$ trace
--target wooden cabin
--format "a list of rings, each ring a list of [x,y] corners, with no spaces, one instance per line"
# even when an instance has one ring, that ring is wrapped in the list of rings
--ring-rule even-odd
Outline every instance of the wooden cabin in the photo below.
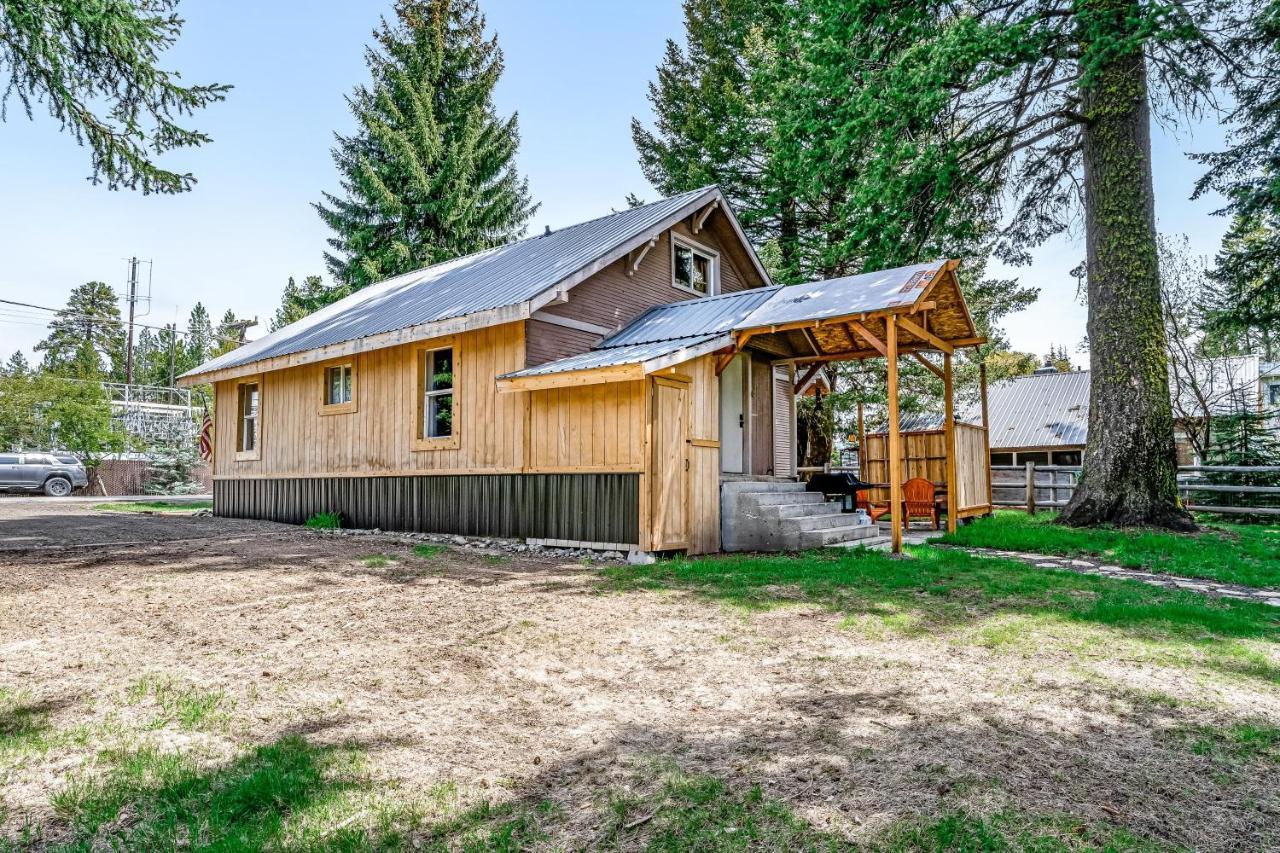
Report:
[[[720,550],[722,480],[795,480],[795,390],[821,362],[863,356],[885,336],[904,353],[979,343],[949,261],[783,289],[772,284],[720,191],[708,187],[417,271],[367,287],[299,321],[212,360],[182,377],[182,384],[212,383],[215,390],[214,513],[298,523],[319,512],[339,512],[350,526],[502,537],[650,552],[705,553]]]

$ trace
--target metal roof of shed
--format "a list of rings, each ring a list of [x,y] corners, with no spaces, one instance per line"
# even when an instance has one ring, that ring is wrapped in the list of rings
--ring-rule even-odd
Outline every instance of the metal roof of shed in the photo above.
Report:
[[[605,348],[641,342],[671,340],[690,336],[726,333],[738,327],[747,316],[781,290],[781,286],[770,286],[709,297],[687,300],[651,308],[625,327],[600,343],[597,348]]]
[[[779,289],[776,295],[743,319],[740,328],[772,326],[912,306],[933,275],[947,262],[938,261],[876,272],[787,286]]]
[[[184,376],[194,376],[418,326],[528,302],[632,240],[689,208],[721,197],[717,187],[705,187],[655,202],[408,273],[367,287],[300,320],[199,366]]]
[[[548,375],[632,364],[640,364],[662,358],[679,362],[698,357],[705,344],[722,346],[733,342],[724,335],[704,335],[665,340],[638,342],[602,349],[594,349],[580,354],[500,376],[499,380],[505,380]]]

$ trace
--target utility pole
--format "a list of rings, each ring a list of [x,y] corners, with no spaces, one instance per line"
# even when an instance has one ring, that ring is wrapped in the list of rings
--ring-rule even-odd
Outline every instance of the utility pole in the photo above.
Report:
[[[130,257],[129,262],[128,319],[128,324],[126,358],[126,385],[133,385],[134,329],[135,309],[137,298],[137,271],[138,261],[137,257]]]
[[[175,352],[176,330],[176,324],[168,324],[169,333],[168,348],[168,386],[171,390],[175,384]]]

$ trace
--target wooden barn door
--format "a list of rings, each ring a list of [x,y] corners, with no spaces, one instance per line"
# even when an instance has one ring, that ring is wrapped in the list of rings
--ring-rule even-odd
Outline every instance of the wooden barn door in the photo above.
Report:
[[[651,509],[653,550],[687,549],[689,544],[689,443],[689,407],[690,391],[688,381],[657,376],[653,381],[652,428],[652,446]]]
[[[795,475],[795,399],[794,382],[790,367],[776,367],[773,373],[773,472],[775,476],[790,477]]]

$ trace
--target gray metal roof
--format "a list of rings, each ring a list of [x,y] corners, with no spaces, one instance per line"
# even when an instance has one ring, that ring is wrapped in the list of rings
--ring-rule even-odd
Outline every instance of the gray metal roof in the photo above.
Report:
[[[720,340],[723,335],[703,335],[666,340],[638,342],[601,349],[596,349],[577,355],[500,376],[499,380],[546,375],[566,372],[641,363],[654,359],[677,354],[681,351]],[[697,353],[690,353],[689,358],[696,357]]]
[[[909,306],[920,296],[920,287],[927,273],[940,271],[947,261],[939,261],[839,278],[788,286],[745,318],[740,324],[742,328],[768,326]]]
[[[631,240],[692,206],[720,195],[715,187],[705,187],[649,204],[440,264],[371,285],[300,320],[199,366],[186,375],[197,375],[412,327],[527,302]]]
[[[1089,371],[1035,374],[992,383],[988,390],[989,428],[991,450],[1040,447],[1074,447],[1086,444],[1089,413]],[[904,431],[922,431],[942,428],[942,417],[935,413],[919,413],[902,418],[900,428]],[[977,424],[981,422],[980,406],[976,403],[961,408],[957,413],[957,420]]]
[[[781,286],[751,289],[717,296],[691,299],[651,308],[625,327],[600,343],[598,349],[644,342],[671,340],[684,337],[725,333],[733,330],[752,312],[780,290]]]

